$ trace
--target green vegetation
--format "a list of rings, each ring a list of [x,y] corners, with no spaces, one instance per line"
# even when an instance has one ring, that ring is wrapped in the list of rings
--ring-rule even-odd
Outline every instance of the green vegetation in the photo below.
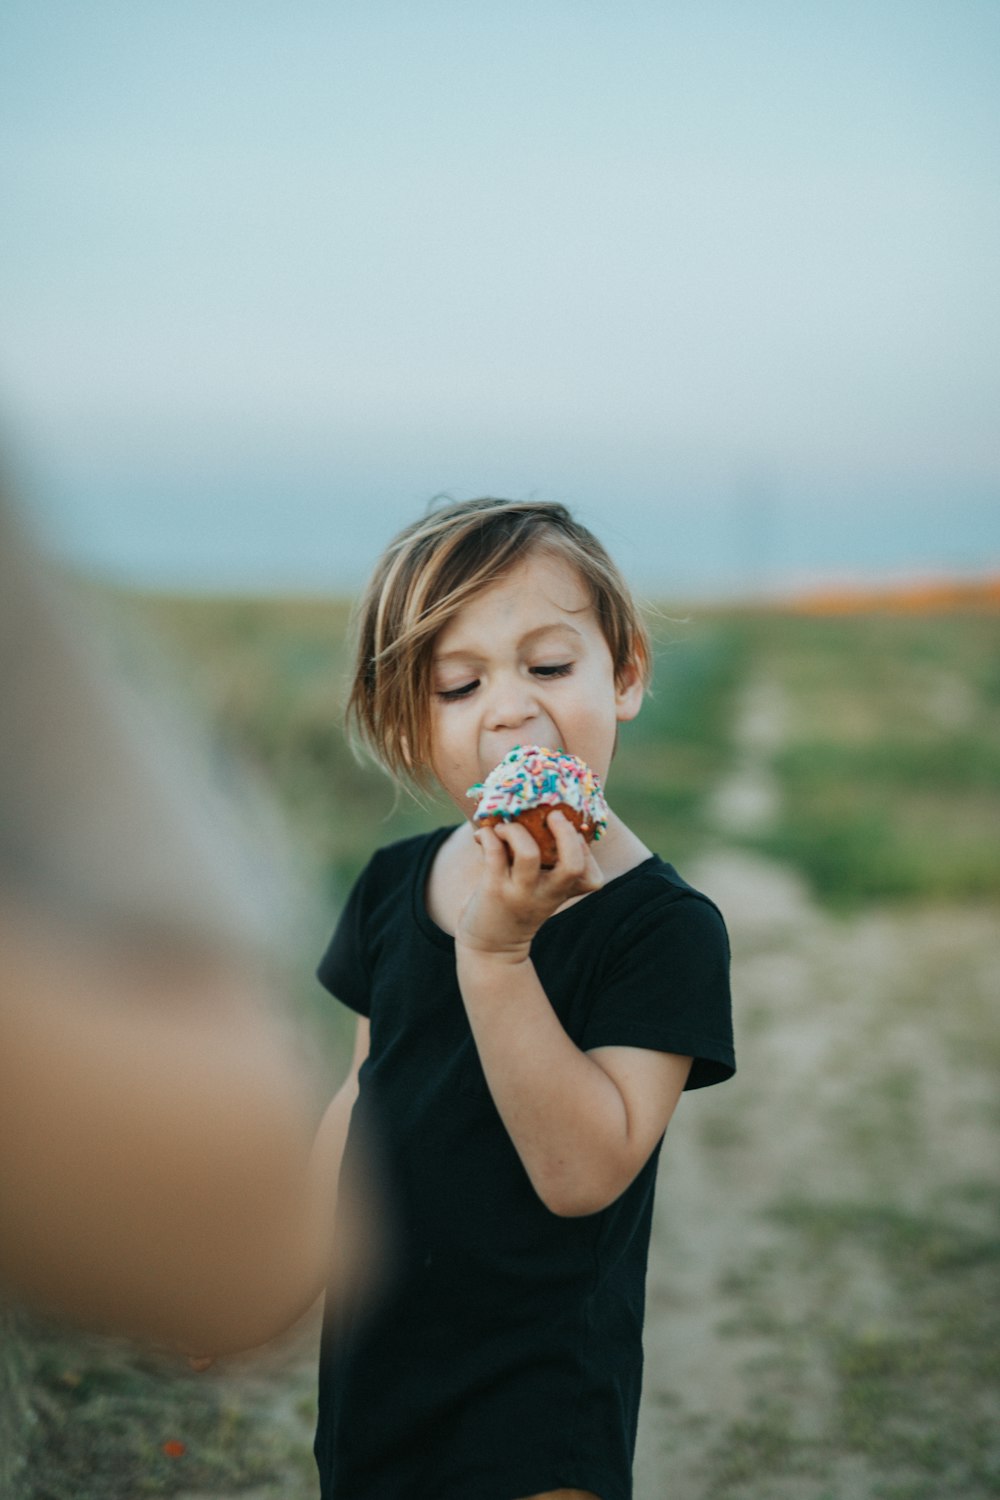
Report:
[[[171,646],[196,699],[209,713],[226,747],[260,773],[278,796],[305,857],[322,872],[331,902],[339,902],[375,846],[435,826],[454,817],[450,806],[398,792],[380,770],[357,759],[345,739],[343,706],[349,674],[348,607],[345,603],[131,599],[122,602]]]
[[[27,1339],[33,1370],[34,1423],[27,1461],[34,1500],[133,1500],[145,1496],[168,1496],[197,1489],[208,1494],[277,1482],[282,1500],[295,1500],[288,1486],[299,1475],[305,1497],[313,1478],[309,1446],[232,1383],[193,1373],[179,1357],[160,1357],[127,1344],[70,1332],[38,1321],[28,1326]]]
[[[1000,889],[1000,649],[1000,621],[994,616],[816,618],[750,611],[705,613],[686,621],[652,615],[657,660],[653,691],[637,721],[623,728],[610,786],[613,803],[659,853],[679,864],[712,843],[741,840],[802,869],[822,901],[846,909],[866,900],[991,899]],[[374,846],[455,818],[450,805],[396,791],[378,769],[355,760],[342,733],[342,703],[350,668],[345,603],[131,599],[124,602],[171,643],[227,741],[273,784],[308,855],[323,872],[332,901],[339,901]],[[730,764],[743,753],[739,740],[740,693],[755,682],[774,689],[784,710],[766,766],[778,789],[777,811],[766,825],[748,834],[717,827],[709,797]]]
[[[995,616],[806,618],[777,614],[743,616],[740,626],[748,677],[778,689],[785,719],[767,765],[779,789],[777,816],[744,841],[799,868],[809,879],[816,895],[833,908],[850,910],[871,899],[896,903],[996,899],[1000,888],[1000,724],[1000,623]]]
[[[708,798],[732,756],[733,723],[737,692],[747,667],[745,644],[738,627],[727,621],[706,619],[687,622],[654,620],[655,664],[652,691],[636,721],[623,727],[608,790],[615,809],[659,854],[680,866],[713,839]]]

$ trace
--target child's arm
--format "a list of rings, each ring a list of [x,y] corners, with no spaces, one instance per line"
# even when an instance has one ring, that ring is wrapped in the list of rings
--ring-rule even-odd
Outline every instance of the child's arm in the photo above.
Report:
[[[361,1066],[368,1054],[370,1038],[370,1023],[366,1017],[357,1016],[353,1053],[349,1073],[326,1109],[316,1136],[312,1152],[311,1173],[318,1184],[332,1184],[334,1197],[351,1113],[358,1094],[358,1077]]]
[[[636,1047],[602,1047],[585,1054],[570,1040],[550,1005],[530,958],[530,942],[539,925],[568,900],[600,887],[601,875],[585,842],[558,813],[549,820],[560,852],[556,868],[542,871],[535,839],[514,824],[477,835],[484,855],[483,877],[464,909],[456,934],[457,976],[492,1097],[537,1193],[554,1213],[570,1216],[596,1212],[615,1200],[636,1176],[665,1130],[685,1084],[692,1059]]]
[[[321,1257],[313,1272],[314,1291],[306,1305],[327,1285],[339,1292],[349,1287],[356,1289],[371,1258],[372,1240],[377,1237],[377,1227],[371,1223],[370,1211],[373,1206],[365,1192],[365,1184],[342,1177],[341,1168],[351,1114],[359,1092],[358,1071],[368,1055],[370,1040],[370,1023],[367,1017],[358,1016],[350,1071],[325,1111],[313,1145],[309,1169],[310,1199],[319,1218],[319,1232],[313,1238],[313,1243],[321,1247]]]

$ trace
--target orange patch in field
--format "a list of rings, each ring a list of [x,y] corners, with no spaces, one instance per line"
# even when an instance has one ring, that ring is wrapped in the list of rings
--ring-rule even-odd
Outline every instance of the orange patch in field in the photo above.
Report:
[[[905,584],[871,585],[848,585],[828,588],[818,587],[788,600],[790,612],[803,615],[828,616],[882,613],[901,615],[923,615],[967,612],[984,613],[1000,613],[1000,575],[971,581],[942,579],[918,580]]]

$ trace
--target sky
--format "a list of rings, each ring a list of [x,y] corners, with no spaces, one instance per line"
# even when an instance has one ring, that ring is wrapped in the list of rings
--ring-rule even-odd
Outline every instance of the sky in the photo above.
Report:
[[[595,529],[642,587],[675,592],[750,590],[809,578],[1000,567],[1000,6],[995,1],[623,0],[614,6],[590,0],[325,0],[149,0],[4,0],[0,23],[0,428],[16,487],[58,553],[107,576],[158,587],[355,589],[389,537],[437,495],[559,499]]]

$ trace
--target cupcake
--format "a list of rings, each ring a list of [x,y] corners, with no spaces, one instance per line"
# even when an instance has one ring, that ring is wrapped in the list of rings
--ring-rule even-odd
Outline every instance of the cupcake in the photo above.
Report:
[[[526,827],[540,847],[542,868],[551,868],[557,863],[557,848],[554,836],[546,826],[549,813],[558,808],[589,842],[599,839],[607,824],[608,810],[598,777],[582,760],[568,753],[534,745],[514,747],[486,778],[469,789],[466,795],[479,801],[472,820],[477,827],[515,821]]]

